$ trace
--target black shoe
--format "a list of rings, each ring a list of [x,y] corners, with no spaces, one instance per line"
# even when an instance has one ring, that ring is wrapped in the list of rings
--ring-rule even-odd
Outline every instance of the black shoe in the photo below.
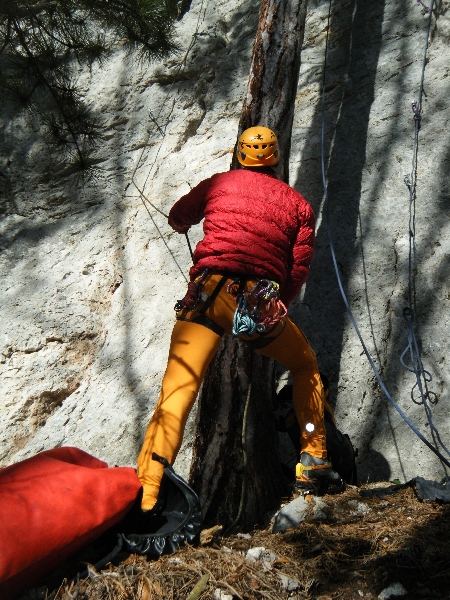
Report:
[[[315,457],[306,452],[302,452],[300,456],[300,461],[296,466],[296,487],[298,491],[311,491],[315,493],[325,493],[330,486],[337,491],[343,491],[345,484],[338,473],[334,471],[331,464],[328,460]]]
[[[154,508],[148,511],[141,510],[139,499],[127,520],[125,531],[122,535],[127,551],[138,554],[158,556],[164,553],[173,553],[185,542],[192,543],[201,529],[202,517],[200,502],[196,494],[188,485],[173,469],[165,459],[153,453],[152,458],[164,464],[164,474],[157,503]]]

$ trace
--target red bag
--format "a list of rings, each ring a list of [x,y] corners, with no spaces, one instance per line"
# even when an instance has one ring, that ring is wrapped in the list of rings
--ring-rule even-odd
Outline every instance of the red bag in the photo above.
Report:
[[[121,519],[131,507],[140,489],[140,483],[133,468],[125,467],[108,468],[107,464],[76,448],[63,447],[43,452],[31,458],[0,470],[0,599],[5,600],[13,598],[21,591],[34,583],[83,546],[95,539]]]

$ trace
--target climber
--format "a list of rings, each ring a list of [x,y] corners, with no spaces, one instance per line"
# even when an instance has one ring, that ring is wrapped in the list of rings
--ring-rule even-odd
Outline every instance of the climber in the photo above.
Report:
[[[314,352],[303,333],[288,317],[286,308],[298,293],[307,278],[313,251],[315,218],[311,206],[298,192],[277,178],[274,168],[280,158],[276,134],[267,128],[259,126],[246,129],[239,138],[236,152],[241,169],[218,174],[201,182],[172,206],[169,216],[169,225],[181,235],[203,219],[204,238],[196,245],[187,294],[175,307],[177,319],[172,334],[167,367],[162,383],[158,404],[149,424],[138,460],[138,476],[143,486],[142,510],[151,510],[156,503],[163,470],[161,464],[151,458],[154,451],[173,464],[180,447],[186,422],[209,364],[214,356],[224,333],[238,336],[254,347],[256,351],[278,361],[291,371],[293,382],[293,403],[301,431],[301,453],[297,471],[297,485],[301,488],[323,490],[330,485],[341,486],[341,479],[327,459],[324,417],[324,393]]]

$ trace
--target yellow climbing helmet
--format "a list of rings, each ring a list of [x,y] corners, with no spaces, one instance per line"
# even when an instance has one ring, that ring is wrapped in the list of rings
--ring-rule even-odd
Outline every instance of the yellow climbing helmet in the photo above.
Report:
[[[279,162],[279,156],[278,141],[276,135],[271,129],[261,126],[257,126],[246,129],[239,138],[236,154],[239,162],[244,166],[250,167],[271,166]]]

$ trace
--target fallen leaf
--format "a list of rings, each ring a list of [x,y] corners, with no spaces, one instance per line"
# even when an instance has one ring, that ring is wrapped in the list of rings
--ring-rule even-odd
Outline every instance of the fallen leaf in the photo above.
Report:
[[[208,583],[209,579],[209,574],[205,574],[197,583],[192,590],[187,598],[187,600],[197,600],[201,595],[205,589]]]
[[[278,557],[272,564],[272,566],[275,567],[279,566],[283,564],[289,563],[292,562],[288,559],[284,557]]]

